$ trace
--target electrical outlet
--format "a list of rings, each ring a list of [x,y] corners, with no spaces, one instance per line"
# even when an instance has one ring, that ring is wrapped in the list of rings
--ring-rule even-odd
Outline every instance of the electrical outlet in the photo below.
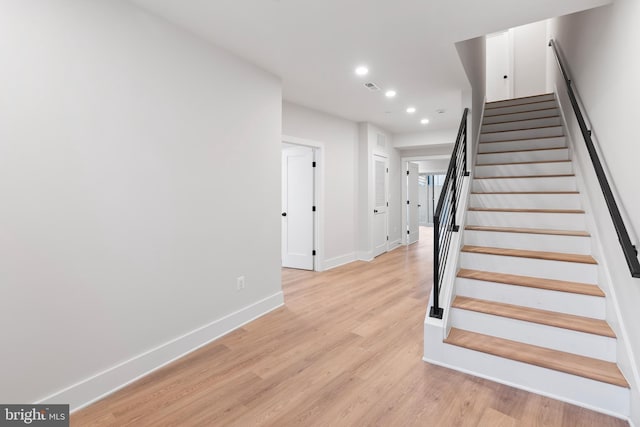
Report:
[[[237,290],[239,291],[245,288],[245,278],[244,276],[240,276],[238,277],[237,278]]]

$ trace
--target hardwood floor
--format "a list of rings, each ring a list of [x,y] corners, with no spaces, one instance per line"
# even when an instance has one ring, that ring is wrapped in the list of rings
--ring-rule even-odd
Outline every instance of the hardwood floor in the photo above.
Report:
[[[571,405],[423,362],[423,322],[432,279],[432,229],[422,229],[420,242],[378,257],[371,263],[357,262],[322,273],[283,269],[283,287],[286,305],[73,415],[70,422],[74,426],[363,426],[626,426],[626,422]]]

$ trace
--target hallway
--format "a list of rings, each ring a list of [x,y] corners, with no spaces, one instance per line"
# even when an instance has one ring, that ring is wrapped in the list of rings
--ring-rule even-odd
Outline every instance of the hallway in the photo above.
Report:
[[[72,425],[148,425],[239,426],[262,425],[293,426],[362,426],[369,425],[392,426],[510,426],[515,425],[564,426],[622,426],[628,423],[601,414],[422,362],[423,322],[431,284],[432,228],[421,228],[421,239],[417,244],[382,255],[370,263],[356,262],[322,273],[283,269],[283,285],[286,305],[152,374],[72,416]]]

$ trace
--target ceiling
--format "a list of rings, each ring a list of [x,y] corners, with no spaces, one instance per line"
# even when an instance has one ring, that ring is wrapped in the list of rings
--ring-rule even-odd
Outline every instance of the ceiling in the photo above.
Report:
[[[456,127],[461,113],[461,91],[469,87],[453,43],[500,30],[606,4],[612,0],[281,0],[130,0],[143,7],[193,32],[280,77],[283,83],[283,96],[287,100],[355,121],[370,121],[394,133]],[[371,71],[365,78],[354,75],[355,66],[365,63]],[[374,93],[364,87],[364,82],[374,82],[382,90]],[[383,93],[388,87],[398,91],[395,99],[387,99]],[[417,112],[411,116],[404,111],[409,105],[416,106]],[[420,118],[428,118],[431,122],[426,126],[420,124]],[[437,114],[436,109],[445,109],[445,113]]]

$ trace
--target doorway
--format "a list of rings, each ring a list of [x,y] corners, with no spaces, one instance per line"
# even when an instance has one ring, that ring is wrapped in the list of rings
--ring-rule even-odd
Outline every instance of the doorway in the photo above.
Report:
[[[445,178],[445,174],[421,174],[419,182],[421,192],[424,196],[425,203],[421,205],[420,219],[424,218],[424,226],[433,226],[434,220],[434,216],[443,186]]]
[[[487,102],[513,98],[514,90],[514,86],[513,43],[512,30],[486,35],[486,94]]]
[[[373,256],[375,257],[383,253],[387,252],[388,238],[388,162],[387,158],[379,155],[373,155],[374,191],[373,229]]]
[[[282,143],[282,224],[281,228],[282,244],[282,267],[310,270],[314,270],[316,253],[314,237],[316,207],[315,198],[315,150],[311,147]]]

